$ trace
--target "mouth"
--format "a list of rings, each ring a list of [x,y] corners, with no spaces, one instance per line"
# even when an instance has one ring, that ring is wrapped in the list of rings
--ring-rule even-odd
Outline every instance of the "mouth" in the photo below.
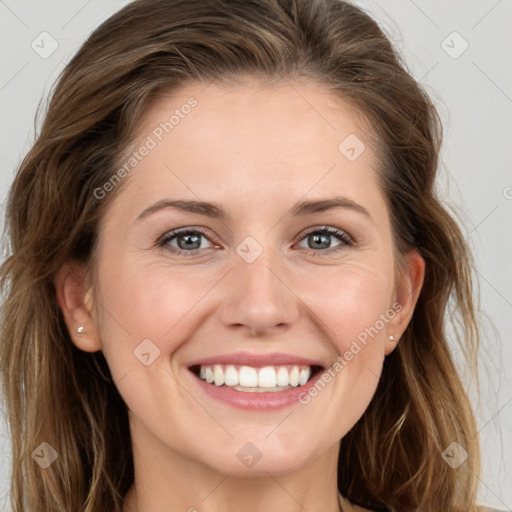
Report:
[[[309,392],[309,388],[316,386],[318,380],[322,378],[327,369],[317,360],[309,359],[293,354],[278,352],[260,354],[248,352],[233,352],[228,354],[219,354],[192,361],[186,366],[196,390],[205,398],[210,398],[233,408],[256,412],[274,411],[302,404],[301,397]]]
[[[295,388],[299,388],[306,385],[318,374],[325,369],[319,365],[288,364],[259,367],[233,364],[222,364],[196,364],[189,367],[190,371],[205,384],[219,388],[229,388],[236,391],[251,393],[270,393],[281,392]]]

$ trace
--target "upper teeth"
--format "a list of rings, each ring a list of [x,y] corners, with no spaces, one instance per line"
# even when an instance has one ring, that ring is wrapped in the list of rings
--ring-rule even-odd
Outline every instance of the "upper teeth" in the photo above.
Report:
[[[290,386],[294,387],[306,384],[311,375],[311,368],[308,366],[269,366],[258,368],[246,366],[224,365],[217,364],[213,365],[201,365],[199,377],[209,383],[213,383],[218,386],[224,385],[228,386],[232,386],[270,388]]]

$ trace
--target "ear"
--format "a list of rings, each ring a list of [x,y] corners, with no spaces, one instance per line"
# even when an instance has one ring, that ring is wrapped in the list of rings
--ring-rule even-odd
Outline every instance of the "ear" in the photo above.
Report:
[[[80,264],[76,262],[66,262],[59,270],[54,279],[57,299],[63,314],[72,342],[80,349],[89,352],[94,352],[101,349],[101,342],[93,306],[94,302],[92,295],[92,286],[87,289],[86,274],[84,267]],[[77,329],[83,325],[84,332],[80,333]]]
[[[413,249],[404,255],[404,267],[396,280],[393,304],[392,308],[396,313],[386,326],[385,355],[389,355],[397,345],[401,337],[412,317],[419,296],[423,285],[425,269],[425,262],[417,250]],[[393,336],[395,341],[389,340],[389,336]]]

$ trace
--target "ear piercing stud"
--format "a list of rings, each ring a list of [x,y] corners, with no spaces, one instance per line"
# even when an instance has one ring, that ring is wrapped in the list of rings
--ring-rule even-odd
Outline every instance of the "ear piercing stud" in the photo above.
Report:
[[[400,340],[397,340],[393,337],[395,336],[390,335],[389,338],[390,341],[397,341],[397,342]]]
[[[78,327],[77,332],[80,334],[84,334],[85,332],[85,327],[82,325]]]

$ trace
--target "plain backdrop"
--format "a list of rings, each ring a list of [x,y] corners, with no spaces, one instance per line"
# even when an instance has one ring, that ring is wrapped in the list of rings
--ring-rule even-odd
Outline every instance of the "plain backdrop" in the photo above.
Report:
[[[482,328],[481,377],[481,399],[473,398],[481,439],[483,462],[479,493],[480,503],[504,510],[512,510],[512,380],[510,369],[512,358],[512,189],[511,151],[512,143],[512,71],[510,55],[512,48],[512,2],[508,0],[388,0],[354,2],[374,16],[403,54],[410,72],[426,89],[439,109],[444,127],[444,139],[438,188],[444,203],[459,213],[463,229],[475,254],[481,307],[480,320]],[[5,199],[17,165],[34,140],[34,117],[37,106],[63,67],[94,28],[128,2],[124,0],[0,0],[0,106],[1,110],[0,187],[0,213],[3,219]],[[9,512],[8,493],[10,459],[10,447],[6,427],[0,416],[0,508]],[[439,464],[446,464],[440,455]]]

